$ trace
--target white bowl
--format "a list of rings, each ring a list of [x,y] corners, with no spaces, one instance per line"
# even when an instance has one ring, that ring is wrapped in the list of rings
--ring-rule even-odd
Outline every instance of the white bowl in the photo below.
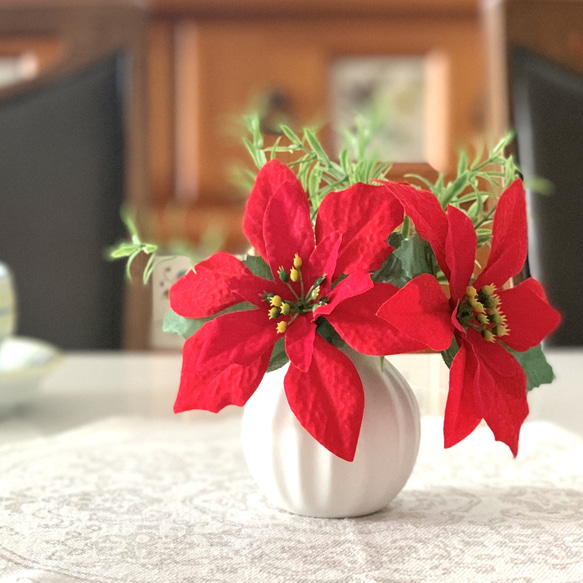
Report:
[[[17,406],[29,401],[40,386],[41,382],[46,375],[62,358],[61,350],[44,341],[23,337],[8,337],[0,345],[0,415],[3,415]]]

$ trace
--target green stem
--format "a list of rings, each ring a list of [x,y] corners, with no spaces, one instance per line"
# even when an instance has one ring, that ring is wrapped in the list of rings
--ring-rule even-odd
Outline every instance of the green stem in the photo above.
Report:
[[[410,234],[410,220],[408,216],[405,216],[403,221],[402,232],[403,239],[409,238]]]
[[[491,219],[495,212],[495,207],[494,207],[478,221],[474,224],[475,228],[476,230]]]

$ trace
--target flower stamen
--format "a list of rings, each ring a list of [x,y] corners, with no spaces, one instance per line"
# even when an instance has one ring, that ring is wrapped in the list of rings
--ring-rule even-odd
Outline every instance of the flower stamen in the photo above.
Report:
[[[285,284],[295,299],[284,298],[273,293],[265,292],[261,295],[262,300],[269,303],[268,316],[270,320],[290,316],[285,320],[281,319],[276,325],[277,333],[283,334],[299,315],[311,313],[317,308],[328,303],[329,299],[325,296],[321,296],[322,284],[326,278],[326,273],[315,279],[305,294],[302,270],[303,263],[301,257],[296,253],[293,260],[293,266],[288,273],[283,267],[279,268],[278,274],[281,282]],[[298,287],[291,284],[300,282],[300,293],[296,292]]]
[[[505,315],[500,308],[501,301],[494,284],[490,284],[476,290],[474,286],[467,286],[465,297],[461,300],[457,314],[457,318],[464,328],[472,328],[479,332],[486,341],[492,342],[501,337],[506,336],[509,332]]]

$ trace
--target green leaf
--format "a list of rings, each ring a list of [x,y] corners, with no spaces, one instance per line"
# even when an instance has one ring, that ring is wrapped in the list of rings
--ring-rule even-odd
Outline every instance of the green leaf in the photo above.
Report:
[[[166,312],[166,313],[163,319],[162,328],[164,332],[177,334],[187,339],[200,329],[205,323],[213,319],[212,317],[197,319],[191,319],[180,316],[171,309]]]
[[[243,261],[243,262],[250,270],[253,274],[259,277],[269,280],[273,281],[273,276],[271,270],[269,266],[261,256],[247,255]]]
[[[320,161],[325,164],[328,164],[330,161],[324,149],[317,138],[314,132],[309,129],[305,129],[304,136],[306,140],[311,148],[315,153]]]
[[[404,286],[408,280],[403,268],[401,260],[392,252],[383,262],[380,268],[371,275],[373,282],[390,283],[400,288]],[[400,232],[392,232],[387,241],[395,250],[399,247],[404,239]]]
[[[399,258],[392,252],[385,260],[382,265],[372,276],[373,281],[377,283],[389,283],[399,288],[403,288],[410,279],[408,277]]]
[[[540,345],[523,352],[518,352],[511,349],[507,346],[504,347],[514,356],[525,372],[527,377],[527,390],[529,391],[543,384],[551,383],[555,377],[552,367],[548,363]]]
[[[309,174],[308,185],[308,192],[311,200],[313,199],[317,199],[319,187],[320,183],[322,179],[322,168],[318,166],[314,166]]]
[[[454,358],[459,351],[459,347],[455,338],[456,337],[452,337],[452,342],[449,348],[441,352],[442,357],[444,361],[448,368],[451,368],[452,363]]]
[[[270,372],[278,369],[285,365],[289,360],[285,351],[285,344],[283,336],[274,345],[270,360],[268,367],[267,372]]]
[[[396,249],[393,253],[401,262],[405,274],[408,280],[424,273],[435,274],[434,257],[433,253],[429,244],[417,235],[404,240],[398,249]]]
[[[457,172],[459,174],[461,174],[466,171],[468,163],[467,153],[464,151],[462,151],[459,158]]]
[[[301,140],[300,139],[293,131],[289,126],[285,125],[280,125],[280,129],[285,136],[289,139],[292,144],[296,145],[301,144]]]
[[[132,243],[121,242],[118,247],[112,248],[109,252],[109,258],[114,259],[121,258],[131,256],[136,250],[141,251],[139,246]]]
[[[222,311],[214,315],[208,317],[195,319],[183,317],[177,314],[171,309],[167,311],[163,319],[162,328],[164,332],[177,334],[186,339],[193,335],[196,332],[206,323],[221,315],[238,311],[244,311],[257,308],[249,302],[241,302]]]
[[[555,184],[551,181],[542,177],[534,176],[524,181],[524,186],[527,190],[531,190],[539,194],[546,196],[554,194],[556,192],[556,188]]]
[[[316,321],[316,325],[317,327],[316,332],[325,340],[334,346],[340,348],[346,346],[346,343],[336,331],[330,323],[324,317],[319,317]]]
[[[247,139],[244,139],[243,142],[247,150],[251,156],[257,168],[261,168],[265,163],[265,155],[263,151],[256,148],[256,145]]]

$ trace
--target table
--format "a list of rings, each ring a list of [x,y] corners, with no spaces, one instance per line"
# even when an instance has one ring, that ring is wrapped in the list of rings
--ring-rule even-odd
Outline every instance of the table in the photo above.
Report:
[[[545,582],[580,583],[583,579],[583,432],[578,382],[583,373],[582,352],[556,349],[548,354],[559,380],[531,395],[531,419],[524,425],[519,456],[515,461],[505,446],[494,442],[488,429],[481,427],[465,441],[448,451],[442,448],[440,411],[444,400],[444,373],[437,355],[404,355],[392,359],[410,380],[424,411],[422,442],[417,466],[407,486],[387,509],[364,518],[333,520],[300,517],[274,509],[256,488],[245,467],[239,442],[239,409],[230,408],[218,415],[200,412],[175,417],[171,412],[180,370],[180,355],[140,353],[70,353],[46,382],[34,403],[0,423],[0,583],[122,583],[228,583],[232,582],[273,583],[328,581],[336,583],[450,582]]]

